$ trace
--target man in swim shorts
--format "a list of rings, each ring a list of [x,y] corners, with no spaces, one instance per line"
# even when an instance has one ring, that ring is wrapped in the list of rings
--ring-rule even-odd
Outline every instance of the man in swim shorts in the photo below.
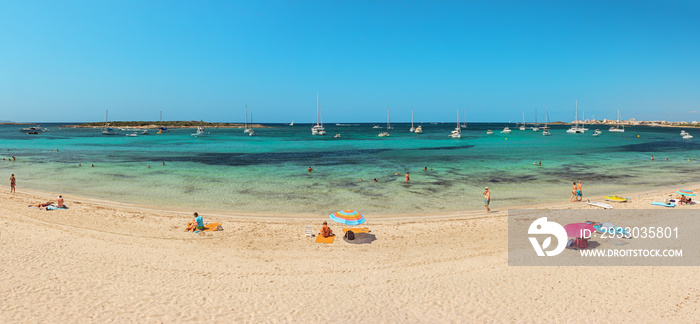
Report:
[[[489,213],[490,211],[489,205],[490,203],[490,192],[488,187],[485,187],[485,191],[483,192],[484,198],[484,205],[486,208],[486,213]]]
[[[580,179],[577,185],[577,192],[576,190],[577,199],[578,201],[582,201],[582,185]]]

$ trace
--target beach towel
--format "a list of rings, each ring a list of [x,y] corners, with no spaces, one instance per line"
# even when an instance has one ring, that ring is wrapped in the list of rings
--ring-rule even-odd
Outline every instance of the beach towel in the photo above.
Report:
[[[316,235],[318,236],[317,237],[315,241],[317,243],[322,243],[329,244],[333,243],[335,239],[335,235],[332,235],[328,237],[323,237],[320,233]]]
[[[350,240],[344,237],[344,241],[350,244],[372,244],[370,243],[376,240],[376,236],[374,234],[364,233],[359,233],[355,235],[355,239],[354,240]]]
[[[364,233],[368,233],[371,231],[367,228],[342,228],[343,232],[347,232],[349,230],[353,231],[355,234]]]
[[[211,231],[217,231],[217,227],[223,225],[220,223],[209,223],[205,225],[203,230],[201,230],[202,232]]]

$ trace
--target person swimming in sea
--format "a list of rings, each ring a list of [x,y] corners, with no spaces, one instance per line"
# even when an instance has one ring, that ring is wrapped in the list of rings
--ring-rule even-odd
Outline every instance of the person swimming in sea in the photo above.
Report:
[[[314,170],[313,171],[312,167],[309,167],[307,171],[309,172],[313,172]]]

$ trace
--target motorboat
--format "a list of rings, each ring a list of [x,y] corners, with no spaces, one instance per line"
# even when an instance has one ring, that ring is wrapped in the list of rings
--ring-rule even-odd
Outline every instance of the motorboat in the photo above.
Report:
[[[138,134],[136,132],[132,133],[126,134],[126,136],[131,137],[138,137]]]
[[[692,139],[693,137],[693,136],[687,133],[683,136],[681,137],[684,139]]]
[[[41,127],[37,126],[35,127],[22,128],[21,127],[20,132],[41,132],[43,131]]]
[[[107,127],[106,128],[105,127],[101,133],[103,135],[116,135],[118,134],[113,128]]]
[[[378,125],[374,125],[373,128],[374,129],[378,129],[382,127]]]
[[[491,130],[487,130],[486,134],[487,132],[487,135],[492,135],[493,133],[493,131]]]
[[[196,132],[191,134],[191,136],[196,136],[194,137],[202,136],[206,136],[210,135],[210,133],[206,131],[204,127],[197,127],[197,131]]]
[[[333,137],[336,138],[341,138],[341,134],[337,134]]]
[[[688,135],[688,134],[685,130],[681,130],[680,135],[683,136]]]
[[[250,129],[248,133],[249,136],[257,136],[257,135],[253,129]]]
[[[602,132],[598,129],[596,129],[593,134],[594,137],[596,137],[602,134]]]
[[[549,136],[551,135],[549,131],[549,129],[543,129],[542,134],[544,136]]]
[[[416,134],[421,134],[423,133],[422,129],[422,125],[418,125],[420,126],[417,126],[414,132]]]
[[[387,137],[391,135],[387,132],[380,132],[378,135],[378,137]]]
[[[143,130],[141,133],[141,135],[150,135],[149,131],[147,130]]]
[[[501,132],[501,133],[506,134],[507,134],[511,133],[511,129],[509,127],[505,127]]]

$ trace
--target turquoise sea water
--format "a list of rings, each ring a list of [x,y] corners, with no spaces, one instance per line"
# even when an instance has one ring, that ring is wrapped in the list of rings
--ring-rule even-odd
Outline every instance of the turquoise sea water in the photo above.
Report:
[[[267,125],[273,127],[255,130],[260,136],[250,137],[240,129],[209,129],[211,136],[193,138],[194,129],[175,129],[166,134],[130,137],[124,135],[104,136],[96,129],[60,128],[56,125],[44,124],[51,131],[40,135],[28,135],[20,132],[17,125],[0,125],[0,157],[17,156],[17,162],[0,161],[0,171],[6,179],[14,172],[18,180],[18,188],[24,188],[134,203],[203,210],[225,210],[233,212],[255,212],[273,215],[296,214],[327,214],[337,210],[349,208],[372,214],[430,213],[482,208],[484,186],[491,187],[493,207],[562,201],[569,200],[571,182],[582,179],[585,195],[603,195],[699,181],[698,164],[687,159],[700,159],[700,137],[694,140],[682,140],[678,128],[629,127],[625,133],[609,133],[604,126],[602,136],[592,137],[594,127],[584,134],[566,134],[567,126],[554,126],[548,138],[533,130],[521,131],[511,124],[512,134],[500,134],[505,124],[469,124],[460,140],[446,137],[455,124],[440,124],[423,124],[424,134],[409,133],[410,124],[395,124],[390,137],[380,138],[373,124],[346,126],[325,125],[329,136],[311,136],[310,125]],[[408,184],[404,180],[407,170],[412,178]],[[494,135],[486,135],[486,129],[494,129]],[[542,160],[541,168],[531,163]],[[306,171],[310,165],[315,171],[311,173]],[[657,161],[649,161],[652,153]],[[433,171],[423,171],[425,165]],[[332,138],[339,133],[343,138]]]

